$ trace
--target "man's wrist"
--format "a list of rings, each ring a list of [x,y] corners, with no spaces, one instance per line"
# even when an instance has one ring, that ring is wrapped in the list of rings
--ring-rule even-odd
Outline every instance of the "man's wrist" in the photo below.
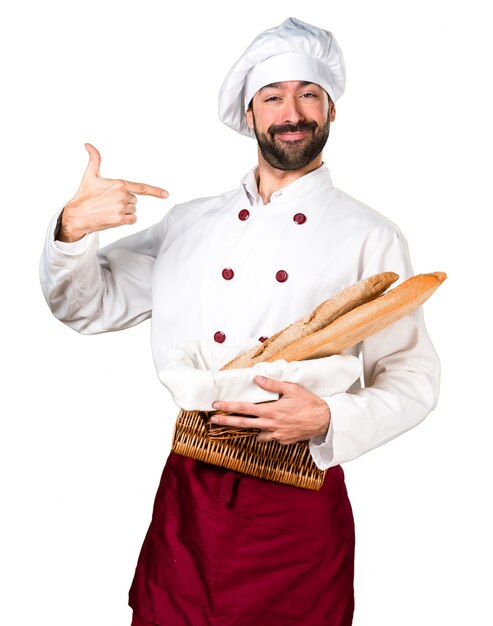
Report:
[[[314,438],[315,437],[325,438],[328,432],[330,425],[331,417],[331,413],[330,408],[326,401],[321,398],[321,409],[320,426],[314,434]]]
[[[54,235],[54,239],[66,243],[73,243],[80,240],[87,234],[68,229],[67,224],[66,207],[64,207],[61,212],[57,221]]]

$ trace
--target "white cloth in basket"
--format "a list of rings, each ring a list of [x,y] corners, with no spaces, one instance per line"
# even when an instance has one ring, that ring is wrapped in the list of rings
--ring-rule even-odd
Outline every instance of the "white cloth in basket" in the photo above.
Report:
[[[289,362],[282,360],[258,363],[251,368],[247,368],[219,371],[221,367],[240,353],[259,344],[258,339],[251,339],[241,346],[227,346],[208,340],[203,339],[192,342],[184,343],[168,352],[167,366],[159,372],[159,379],[169,390],[175,403],[182,409],[212,411],[212,403],[216,400],[257,403],[278,399],[278,394],[260,388],[254,381],[255,376],[260,375],[280,381],[296,383],[300,384],[321,397],[344,392],[360,377],[362,371],[361,362],[357,357],[345,354],[310,360]]]

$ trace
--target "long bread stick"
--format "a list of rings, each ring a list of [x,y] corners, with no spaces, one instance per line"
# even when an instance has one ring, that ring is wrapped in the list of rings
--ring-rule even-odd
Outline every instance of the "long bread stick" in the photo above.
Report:
[[[337,354],[376,333],[413,311],[426,301],[446,278],[446,274],[441,272],[417,275],[407,280],[385,294],[350,311],[322,329],[292,343],[277,353],[269,357],[267,361],[282,359],[289,361],[302,360],[310,358],[318,358]]]

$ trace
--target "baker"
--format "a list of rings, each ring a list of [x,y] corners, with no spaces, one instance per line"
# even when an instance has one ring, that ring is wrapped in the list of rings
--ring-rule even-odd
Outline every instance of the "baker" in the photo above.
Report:
[[[216,197],[202,198],[174,206],[159,223],[99,249],[98,230],[135,222],[137,194],[167,197],[166,190],[145,184],[101,178],[99,151],[88,143],[89,163],[76,196],[50,222],[40,266],[42,289],[54,315],[80,333],[97,333],[128,328],[152,316],[152,351],[158,373],[167,367],[169,351],[179,345],[199,339],[234,348],[253,338],[260,342],[308,312],[343,287],[382,271],[396,271],[403,280],[413,275],[406,241],[397,226],[380,214],[334,187],[321,154],[336,116],[335,104],[345,88],[345,68],[341,50],[330,32],[291,18],[259,35],[230,70],[219,92],[219,118],[233,129],[258,141],[258,164],[244,176],[239,187]],[[439,363],[418,310],[348,351],[364,361],[364,383],[329,397],[319,397],[301,385],[256,377],[257,386],[280,395],[277,401],[256,403],[220,402],[215,420],[220,424],[245,426],[255,418],[263,440],[275,439],[283,443],[308,440],[312,456],[319,468],[328,469],[321,491],[310,491],[242,475],[171,453],[162,472],[150,526],[141,549],[129,596],[134,626],[173,625],[350,626],[353,617],[354,523],[340,464],[372,450],[421,422],[437,402]]]

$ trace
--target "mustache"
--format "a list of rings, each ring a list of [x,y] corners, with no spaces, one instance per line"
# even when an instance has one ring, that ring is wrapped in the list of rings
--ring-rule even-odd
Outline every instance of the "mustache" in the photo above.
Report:
[[[295,125],[288,123],[280,125],[273,125],[267,130],[272,137],[276,134],[280,134],[290,132],[304,132],[317,129],[318,125],[315,121],[301,121]]]

